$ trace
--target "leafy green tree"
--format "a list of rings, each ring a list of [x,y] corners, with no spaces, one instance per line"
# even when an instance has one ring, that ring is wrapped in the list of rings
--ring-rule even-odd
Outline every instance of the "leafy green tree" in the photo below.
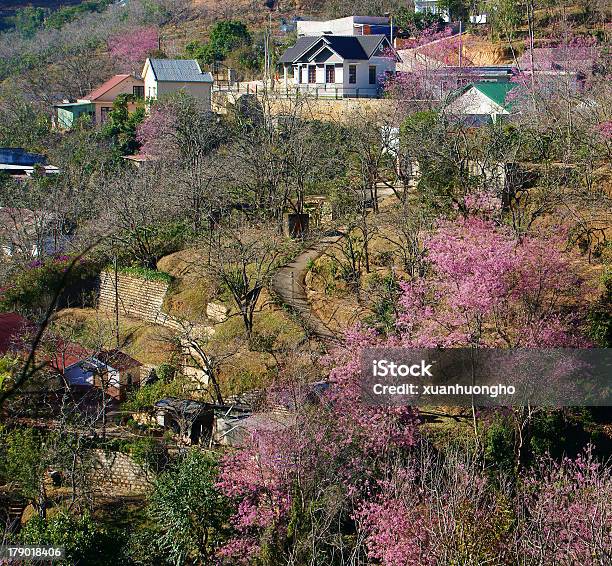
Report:
[[[102,131],[103,135],[113,140],[114,144],[122,155],[126,155],[131,154],[138,150],[139,144],[136,138],[137,129],[144,119],[145,115],[144,101],[136,99],[133,95],[127,94],[121,94],[116,98]],[[135,104],[136,106],[134,110],[130,112],[130,104]]]
[[[523,13],[521,4],[512,0],[488,0],[486,6],[489,20],[493,33],[498,37],[510,42],[514,40],[517,29],[523,22]]]
[[[46,13],[45,9],[40,7],[27,6],[17,10],[12,18],[12,22],[17,32],[27,38],[32,37],[43,25]]]
[[[218,469],[216,459],[194,448],[181,458],[174,468],[161,474],[156,481],[150,498],[148,512],[158,531],[158,543],[172,564],[199,563],[210,563],[216,551],[229,534],[228,520],[232,512],[231,502],[219,492],[216,486]]]
[[[460,20],[465,21],[469,13],[469,2],[466,0],[438,0],[437,4],[439,9],[446,11],[450,15],[451,20],[456,21]]]
[[[26,99],[22,92],[16,89],[0,89],[0,146],[9,147],[22,147],[28,150],[37,151],[47,147],[51,130],[51,122],[48,115],[34,102]]]
[[[603,292],[599,299],[591,308],[588,317],[589,329],[589,333],[591,337],[597,345],[603,348],[612,348],[612,246],[609,242],[603,253],[605,265],[602,277]],[[608,254],[611,258],[607,259]]]
[[[205,44],[195,41],[190,42],[186,47],[187,54],[207,64],[211,64],[215,62],[224,60],[233,51],[252,44],[252,38],[246,26],[243,22],[235,20],[223,20],[214,24],[211,30],[209,42]]]
[[[246,26],[243,22],[235,20],[224,20],[215,24],[211,31],[209,44],[214,51],[221,54],[223,59],[233,50],[244,45],[249,45],[252,41],[251,36]]]
[[[58,563],[62,564],[113,564],[113,555],[117,547],[116,540],[111,540],[107,531],[103,526],[96,522],[87,511],[77,518],[63,509],[59,512],[46,520],[37,516],[27,522],[24,528],[19,534],[19,540],[22,544],[35,545],[46,545],[65,548],[67,560]]]
[[[402,5],[393,16],[393,21],[395,29],[395,35],[400,36],[409,36],[415,33],[434,26],[442,26],[444,22],[439,16],[430,12],[416,12],[412,9]]]
[[[114,2],[112,0],[87,0],[75,6],[64,6],[53,12],[45,19],[45,28],[61,29],[66,24],[85,14],[92,12],[101,12]]]
[[[16,428],[9,431],[0,430],[0,478],[12,487],[12,490],[32,502],[43,520],[46,516],[48,499],[45,482],[47,470],[53,465],[60,464],[65,453],[65,447],[60,436],[56,434],[50,434],[44,435],[32,428]]]

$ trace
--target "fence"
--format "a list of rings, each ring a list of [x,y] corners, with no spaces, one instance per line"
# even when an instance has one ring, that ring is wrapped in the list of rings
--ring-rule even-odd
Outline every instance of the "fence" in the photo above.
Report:
[[[272,86],[260,83],[243,83],[239,82],[233,83],[226,83],[215,83],[214,88],[214,92],[226,92],[234,94],[245,94],[262,95],[266,94],[278,98],[295,98],[298,94],[318,98],[334,99],[353,98],[380,98],[382,94],[382,90],[378,88],[339,87],[332,84],[306,84],[298,86],[293,86],[274,84]]]

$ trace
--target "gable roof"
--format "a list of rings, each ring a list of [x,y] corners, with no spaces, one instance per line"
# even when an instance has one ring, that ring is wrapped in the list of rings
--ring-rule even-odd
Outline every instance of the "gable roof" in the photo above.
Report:
[[[135,367],[141,366],[142,364],[127,354],[119,350],[116,349],[112,350],[103,350],[94,355],[97,360],[110,367],[117,370],[126,370]]]
[[[298,38],[296,44],[285,51],[279,60],[280,63],[290,63],[299,61],[306,53],[312,50],[317,44],[326,45],[343,59],[356,60],[369,60],[380,44],[384,41],[388,42],[385,35],[342,36],[340,35],[323,35],[321,36],[306,36]]]
[[[49,363],[52,368],[61,373],[63,373],[72,366],[84,360],[91,354],[89,350],[79,344],[56,337],[53,346],[53,350],[49,355]]]
[[[213,78],[210,73],[202,71],[197,61],[193,59],[147,59],[145,66],[145,70],[149,64],[157,81],[168,82],[192,82],[213,83]]]
[[[92,91],[86,96],[85,96],[83,100],[94,101],[102,96],[107,92],[118,85],[132,75],[126,74],[119,74],[114,76]]]
[[[281,63],[289,63],[294,61],[311,48],[316,43],[318,43],[321,38],[316,36],[303,36],[298,38],[296,43],[285,51],[278,61]]]
[[[473,87],[495,103],[504,108],[509,108],[512,104],[506,102],[506,98],[509,92],[517,86],[515,83],[507,82],[502,83],[496,82],[478,82],[467,84],[464,92],[471,87]]]

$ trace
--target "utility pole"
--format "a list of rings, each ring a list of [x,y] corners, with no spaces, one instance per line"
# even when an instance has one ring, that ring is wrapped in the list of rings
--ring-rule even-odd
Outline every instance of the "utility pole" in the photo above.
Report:
[[[266,53],[267,71],[268,77],[270,81],[270,91],[273,87],[272,57],[272,8],[269,12],[268,23],[268,28],[266,42]]]
[[[462,22],[460,19],[459,24],[459,66],[461,69],[462,65],[462,50],[463,46],[462,35],[463,31],[462,30]]]
[[[113,242],[114,254],[113,262],[114,272],[114,282],[115,304],[115,325],[116,347],[118,351],[120,347],[119,316],[119,306],[118,283],[118,260],[117,253],[116,244],[117,243]]]

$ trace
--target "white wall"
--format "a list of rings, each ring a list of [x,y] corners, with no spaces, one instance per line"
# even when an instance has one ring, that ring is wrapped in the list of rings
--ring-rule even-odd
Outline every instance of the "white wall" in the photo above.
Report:
[[[318,21],[310,20],[297,22],[297,32],[298,36],[318,36],[326,33],[330,33],[334,35],[361,35],[361,25],[385,25],[389,24],[389,19],[385,17],[361,16],[350,16],[348,17],[324,21]]]
[[[470,87],[465,93],[449,104],[446,108],[447,113],[459,115],[482,115],[505,114],[509,113],[504,108],[494,102],[479,91],[475,87]]]
[[[156,81],[152,69],[148,65],[144,79],[145,93],[145,97],[150,98],[158,98],[162,96],[180,91],[183,91],[191,95],[204,101],[209,111],[211,110],[211,99],[212,83],[200,82],[157,81]]]
[[[147,66],[146,73],[144,77],[145,95],[146,98],[157,98],[157,82],[155,78],[154,74],[150,66]]]
[[[367,94],[376,92],[379,88],[382,77],[386,71],[394,72],[395,68],[395,60],[383,57],[374,57],[368,61],[345,62],[344,68],[345,70],[343,84],[346,89],[359,89],[360,93]],[[354,63],[357,67],[356,84],[349,84],[349,66]],[[369,66],[376,66],[377,82],[373,85],[369,83]]]

